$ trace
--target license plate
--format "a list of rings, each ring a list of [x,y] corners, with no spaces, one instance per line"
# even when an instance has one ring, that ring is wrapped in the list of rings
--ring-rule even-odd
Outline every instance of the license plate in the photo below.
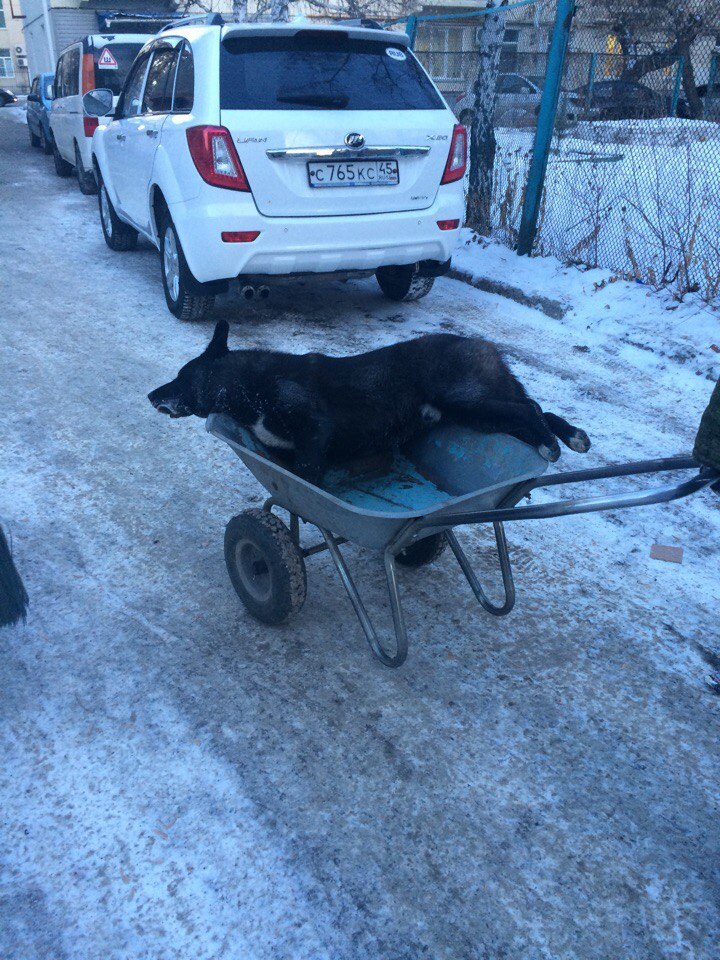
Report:
[[[311,162],[307,164],[310,187],[349,187],[395,185],[399,184],[399,172],[397,160],[369,161]]]

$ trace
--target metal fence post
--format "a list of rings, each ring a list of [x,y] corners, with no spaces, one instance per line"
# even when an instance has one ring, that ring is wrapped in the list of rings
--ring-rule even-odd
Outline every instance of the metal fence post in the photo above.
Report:
[[[521,255],[530,254],[534,244],[543,188],[554,127],[569,35],[575,8],[575,0],[558,0],[556,14],[549,51],[545,84],[543,89],[533,149],[533,154],[527,182],[518,238],[517,252]]]
[[[670,114],[671,118],[676,116],[682,79],[682,74],[684,66],[684,55],[681,55],[678,60],[678,64],[674,84]]]
[[[589,66],[585,114],[586,117],[592,105],[592,99],[595,81],[595,74],[597,58],[597,53],[592,53]]]
[[[409,39],[409,45],[410,49],[414,49],[417,27],[417,17],[413,15],[408,17],[406,25],[406,33]]]
[[[703,119],[705,119],[707,115],[708,104],[713,96],[713,92],[715,84],[716,72],[717,74],[718,55],[714,55],[712,58],[708,79],[706,95],[703,100]]]

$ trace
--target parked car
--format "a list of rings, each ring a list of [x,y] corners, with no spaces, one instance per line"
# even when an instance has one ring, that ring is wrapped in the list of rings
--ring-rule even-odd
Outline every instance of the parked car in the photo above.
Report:
[[[44,153],[48,154],[52,152],[52,135],[50,130],[49,117],[53,93],[53,86],[54,74],[49,72],[40,74],[33,79],[30,91],[27,100],[27,120],[30,142],[33,147],[41,147]]]
[[[0,88],[0,108],[17,102],[18,99],[15,93],[7,88]]]
[[[494,119],[495,126],[514,128],[532,126],[536,123],[543,91],[533,80],[516,73],[500,73],[497,80]],[[468,126],[472,123],[475,99],[473,86],[468,92],[455,103],[455,112],[461,123]],[[578,98],[572,93],[564,92],[560,94],[559,113],[568,120],[576,119]]]
[[[588,97],[588,86],[581,87],[575,92],[578,98],[582,119],[591,120],[602,120],[647,119],[667,116],[667,108],[663,97],[645,85],[633,81],[617,80],[605,80],[594,83]]]
[[[225,25],[214,23],[168,27],[141,51],[129,75],[111,122],[96,131],[91,147],[99,185],[100,220],[107,244],[114,250],[130,250],[140,233],[159,248],[165,297],[170,311],[182,319],[197,319],[210,309],[215,294],[227,289],[229,280],[242,279],[250,291],[263,277],[305,273],[375,273],[384,294],[395,300],[415,299],[428,293],[435,277],[447,271],[464,213],[463,180],[466,160],[466,134],[409,48],[405,35],[355,25],[239,23]],[[87,106],[100,112],[110,93],[101,89],[85,97]]]
[[[720,80],[715,80],[709,98],[708,95],[708,84],[704,83],[697,86],[697,93],[700,100],[702,111],[699,118],[700,119],[716,122],[720,122]],[[690,107],[685,95],[683,93],[678,100],[677,109],[677,116],[684,118],[693,118],[693,112]]]
[[[54,79],[54,96],[50,113],[51,144],[57,176],[68,177],[76,170],[80,190],[86,194],[94,193],[96,189],[91,160],[91,140],[99,121],[97,116],[89,116],[83,110],[82,95],[98,86],[111,90],[115,103],[130,68],[137,54],[150,37],[145,34],[106,34],[85,36],[65,49],[58,59]]]

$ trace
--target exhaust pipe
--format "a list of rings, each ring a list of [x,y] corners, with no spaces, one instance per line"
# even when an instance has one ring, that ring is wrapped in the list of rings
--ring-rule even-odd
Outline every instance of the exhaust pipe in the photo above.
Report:
[[[246,285],[242,287],[241,292],[242,297],[248,300],[254,299],[255,293],[255,288],[250,285]]]
[[[270,294],[270,289],[267,285],[263,285],[258,288],[257,293],[258,298],[264,300],[269,298]]]

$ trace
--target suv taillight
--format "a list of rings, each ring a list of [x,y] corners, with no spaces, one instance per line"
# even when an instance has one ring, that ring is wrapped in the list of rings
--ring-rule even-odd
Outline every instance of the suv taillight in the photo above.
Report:
[[[215,186],[246,192],[250,192],[250,187],[228,130],[223,127],[205,125],[188,128],[186,134],[190,153],[197,170],[205,182]]]
[[[467,145],[467,132],[465,127],[461,124],[456,124],[454,128],[449,152],[443,175],[441,181],[441,185],[463,179],[466,169]]]

